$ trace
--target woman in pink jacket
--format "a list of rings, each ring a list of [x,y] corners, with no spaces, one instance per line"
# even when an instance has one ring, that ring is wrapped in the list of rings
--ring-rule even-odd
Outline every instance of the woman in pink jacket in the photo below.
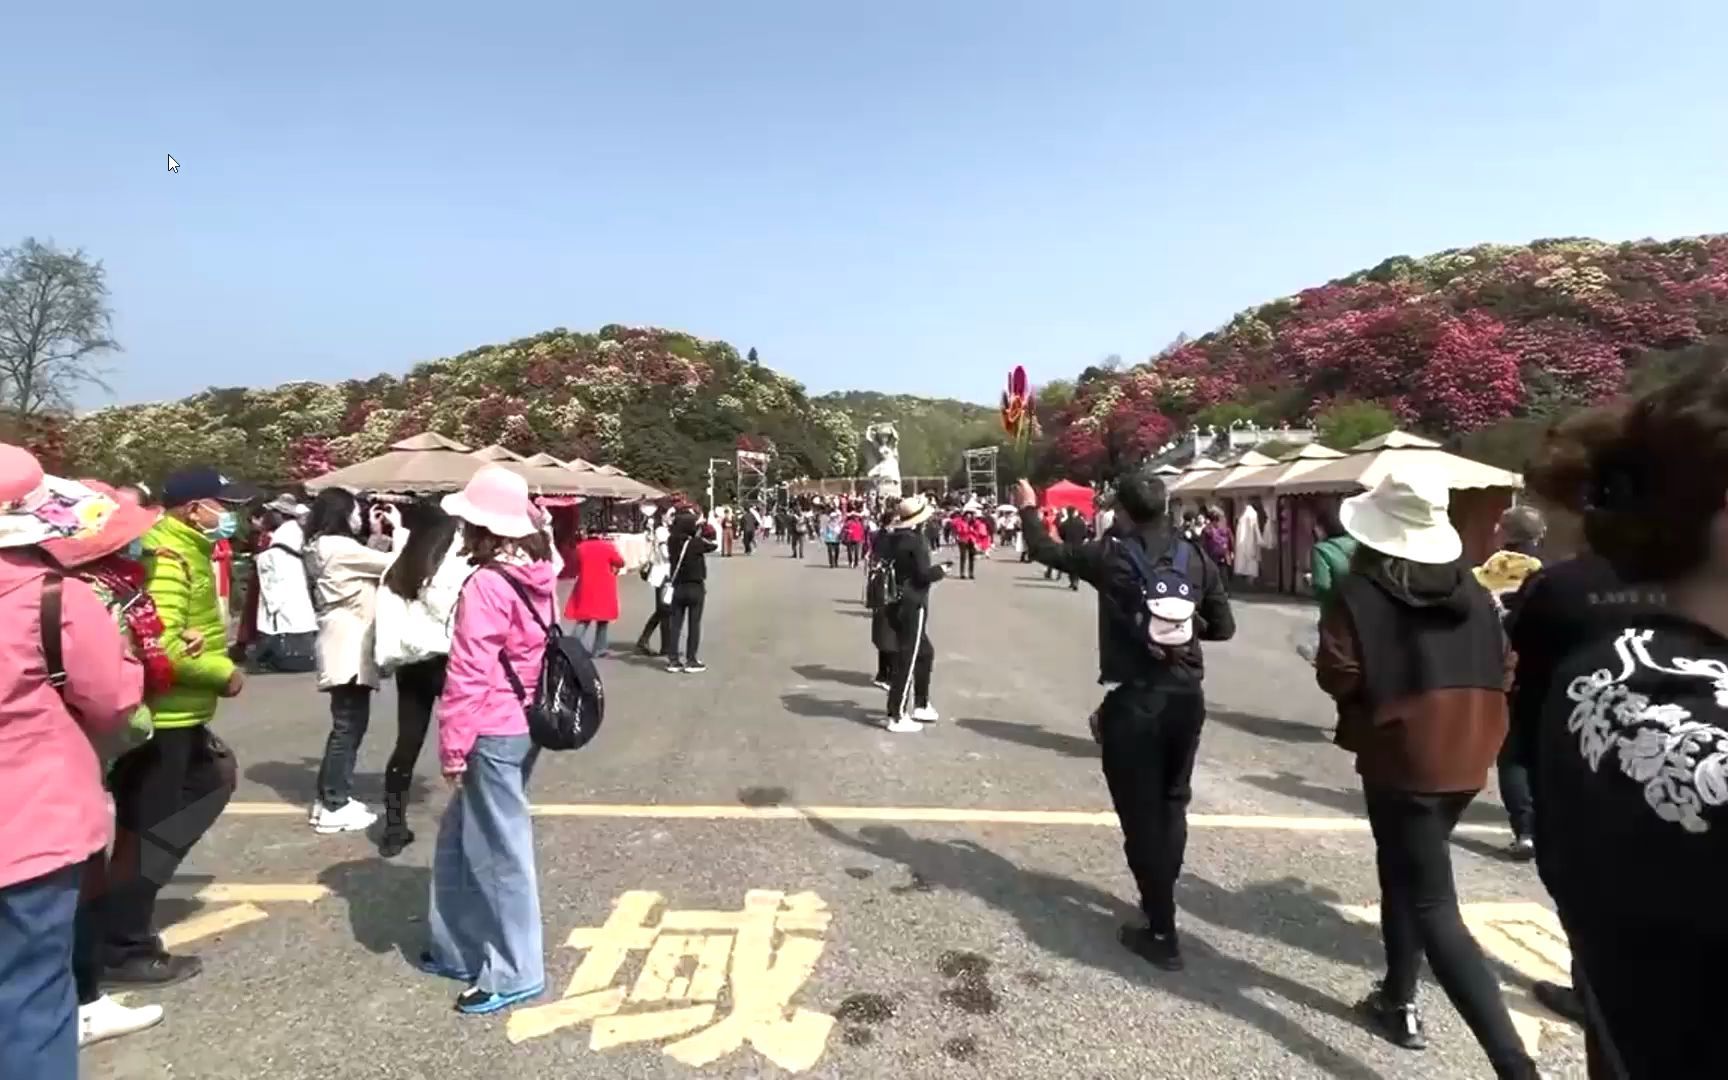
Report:
[[[455,1005],[464,1014],[489,1014],[540,995],[544,987],[543,941],[531,822],[526,786],[538,752],[529,736],[523,702],[518,698],[505,665],[530,693],[537,682],[546,644],[545,626],[554,621],[556,576],[548,540],[538,526],[524,479],[499,465],[479,469],[462,492],[446,497],[443,509],[465,521],[465,550],[476,569],[463,587],[454,616],[446,680],[437,711],[441,769],[455,791],[442,820],[434,856],[427,951],[420,957],[423,970],[469,983]]]
[[[34,456],[19,447],[0,444],[0,790],[9,795],[0,841],[0,1053],[5,1074],[42,1080],[77,1080],[78,1006],[71,964],[80,885],[85,861],[108,844],[113,830],[93,740],[119,732],[143,698],[143,672],[112,617],[86,583],[54,573],[36,546],[50,539],[91,535],[114,511],[117,504],[79,485],[46,476]]]

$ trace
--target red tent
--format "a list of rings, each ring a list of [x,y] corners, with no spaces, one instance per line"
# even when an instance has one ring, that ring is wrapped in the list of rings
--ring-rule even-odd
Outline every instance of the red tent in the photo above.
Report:
[[[1090,522],[1094,516],[1095,491],[1089,487],[1064,480],[1051,485],[1044,491],[1041,505],[1057,509],[1071,507],[1080,513],[1083,518]]]

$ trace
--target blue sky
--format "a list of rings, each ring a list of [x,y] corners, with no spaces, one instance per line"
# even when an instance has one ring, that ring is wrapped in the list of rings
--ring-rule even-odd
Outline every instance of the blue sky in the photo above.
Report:
[[[1728,82],[1720,78],[1728,5],[1718,3],[1456,0],[1443,4],[905,0],[552,3],[102,4],[15,6],[0,22],[11,44],[0,78],[0,244],[34,234],[106,260],[122,345],[113,380],[119,401],[173,397],[208,386],[365,376],[556,326],[653,323],[731,341],[818,390],[858,388],[993,400],[1006,367],[1024,362],[1036,381],[1071,374],[1113,352],[1134,361],[1251,305],[1398,254],[1550,236],[1666,237],[1728,228]]]

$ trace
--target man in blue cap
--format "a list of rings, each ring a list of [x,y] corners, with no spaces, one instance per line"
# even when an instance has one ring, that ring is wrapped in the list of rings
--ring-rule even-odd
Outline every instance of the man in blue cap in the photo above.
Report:
[[[109,891],[98,900],[102,942],[103,983],[116,988],[166,986],[194,976],[202,969],[197,956],[169,956],[152,930],[156,894],[225,808],[237,781],[232,751],[207,728],[220,699],[238,696],[245,678],[226,653],[226,630],[212,554],[215,544],[234,535],[238,517],[232,506],[256,497],[256,489],[230,482],[214,467],[193,467],[171,474],[161,490],[165,516],[143,538],[144,589],[155,603],[163,625],[161,644],[173,664],[174,686],[146,702],[155,717],[153,739],[116,762],[111,778],[117,824]]]

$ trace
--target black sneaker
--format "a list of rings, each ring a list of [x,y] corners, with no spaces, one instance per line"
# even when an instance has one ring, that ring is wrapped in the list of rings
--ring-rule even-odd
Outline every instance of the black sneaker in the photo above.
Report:
[[[1178,935],[1173,931],[1157,935],[1147,926],[1127,925],[1120,928],[1118,935],[1119,942],[1144,960],[1165,971],[1182,971],[1186,964],[1180,952]]]
[[[105,968],[100,979],[102,987],[115,989],[168,987],[193,978],[202,971],[202,963],[200,957],[183,955],[176,956],[163,953],[158,955],[135,956]]]
[[[686,664],[683,670],[687,673],[704,673],[707,669],[706,665],[698,661],[691,661]]]
[[[399,854],[415,841],[415,834],[404,825],[399,826],[387,826],[380,838],[379,845],[380,855],[385,858],[391,858]]]
[[[1424,1027],[1415,1002],[1397,1003],[1387,998],[1381,985],[1377,983],[1370,994],[1356,1008],[1368,1021],[1371,1028],[1396,1045],[1409,1050],[1423,1050],[1427,1045]]]

